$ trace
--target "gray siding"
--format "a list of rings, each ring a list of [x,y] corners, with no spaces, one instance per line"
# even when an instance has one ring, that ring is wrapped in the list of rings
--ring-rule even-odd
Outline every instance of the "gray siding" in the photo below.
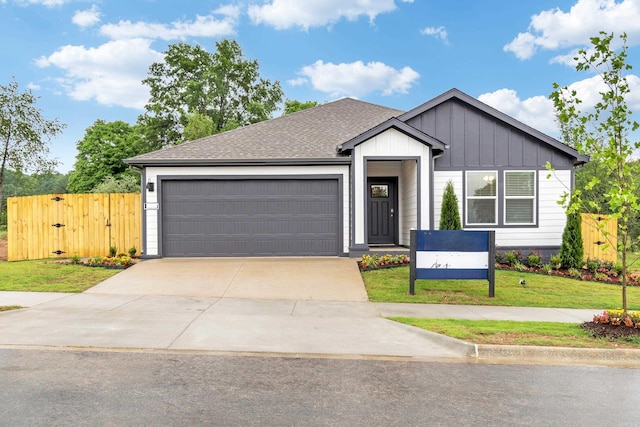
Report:
[[[232,179],[228,180],[168,180],[162,182],[162,256],[263,256],[338,255],[340,220],[339,183],[337,179]]]
[[[565,154],[543,142],[465,103],[452,98],[407,121],[408,124],[432,136],[449,145],[449,148],[444,155],[436,160],[436,170],[484,168],[544,168],[547,160],[557,169],[572,168],[572,160]]]

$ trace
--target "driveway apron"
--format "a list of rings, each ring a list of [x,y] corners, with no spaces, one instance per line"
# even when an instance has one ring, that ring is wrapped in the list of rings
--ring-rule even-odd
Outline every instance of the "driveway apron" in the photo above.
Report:
[[[295,257],[293,258],[168,258],[148,260],[139,263],[90,289],[85,293],[140,295],[184,296],[218,298],[237,298],[281,300],[356,301],[367,301],[367,295],[355,260],[347,258],[325,258]]]

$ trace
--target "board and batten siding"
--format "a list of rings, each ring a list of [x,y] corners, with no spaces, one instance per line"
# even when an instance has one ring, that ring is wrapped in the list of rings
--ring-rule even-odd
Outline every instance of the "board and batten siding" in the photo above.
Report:
[[[342,240],[341,248],[344,253],[348,253],[349,245],[349,208],[350,204],[349,177],[349,167],[345,165],[337,165],[333,166],[270,166],[252,167],[248,166],[190,167],[146,167],[145,182],[155,182],[155,192],[150,192],[145,188],[145,203],[150,204],[159,203],[158,194],[158,177],[183,177],[187,180],[190,176],[200,179],[210,177],[214,179],[235,178],[263,178],[267,179],[271,176],[280,177],[286,176],[290,178],[315,176],[320,177],[324,176],[342,176]],[[160,210],[148,209],[143,213],[145,217],[145,230],[144,235],[146,256],[159,256],[160,237]]]
[[[402,157],[414,159],[421,158],[419,164],[423,171],[415,171],[414,178],[419,176],[422,181],[420,185],[420,199],[423,206],[414,208],[415,212],[420,212],[421,227],[430,228],[429,215],[429,183],[430,177],[429,170],[431,151],[430,147],[392,128],[385,131],[356,146],[353,152],[354,200],[354,244],[361,245],[365,243],[367,233],[365,227],[367,192],[367,177],[369,166],[365,167],[365,162],[375,162],[377,158],[403,160]],[[405,211],[410,205],[405,202],[403,189],[409,183],[404,179],[399,179],[399,194],[402,199],[399,204]],[[403,240],[404,231],[410,227],[401,216],[400,235]],[[403,178],[402,167],[398,178]]]
[[[543,168],[548,160],[557,169],[572,168],[572,159],[564,153],[533,137],[459,100],[451,99],[407,121],[408,124],[449,145],[443,156],[436,160],[435,170],[457,170],[476,168],[499,167]]]

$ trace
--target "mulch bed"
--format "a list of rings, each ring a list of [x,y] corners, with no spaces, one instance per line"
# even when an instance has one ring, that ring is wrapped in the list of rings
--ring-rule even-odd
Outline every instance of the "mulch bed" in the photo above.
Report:
[[[621,325],[616,325],[590,322],[586,322],[581,325],[581,328],[589,332],[595,338],[604,338],[612,340],[623,339],[627,339],[635,337],[640,338],[640,329]]]

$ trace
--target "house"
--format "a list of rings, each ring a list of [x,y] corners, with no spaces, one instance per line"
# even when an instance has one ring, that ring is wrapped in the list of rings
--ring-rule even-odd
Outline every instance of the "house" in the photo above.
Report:
[[[453,89],[407,112],[346,98],[295,113],[131,158],[125,162],[141,170],[143,184],[143,249],[145,257],[252,256],[358,256],[375,246],[408,246],[410,229],[437,229],[444,186],[450,179],[454,184],[465,229],[496,229],[496,244],[503,250],[516,248],[558,251],[566,217],[557,200],[573,185],[573,168],[589,160],[573,149],[458,90]],[[555,170],[551,175],[544,166],[548,161]]]

